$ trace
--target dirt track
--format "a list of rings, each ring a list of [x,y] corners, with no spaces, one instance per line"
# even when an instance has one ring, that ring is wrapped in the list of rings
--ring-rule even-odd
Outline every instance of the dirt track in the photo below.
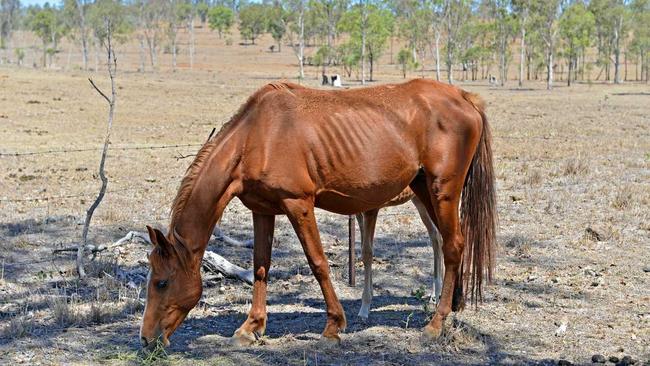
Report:
[[[268,336],[251,348],[230,347],[227,339],[245,318],[252,290],[236,281],[208,275],[203,300],[172,338],[172,346],[163,362],[174,364],[377,364],[555,364],[559,358],[587,364],[593,354],[627,356],[650,362],[650,274],[644,271],[650,264],[650,86],[637,84],[558,86],[552,93],[532,81],[526,90],[490,88],[484,83],[464,83],[462,87],[482,94],[488,102],[488,114],[493,130],[498,183],[499,253],[496,284],[488,288],[486,301],[477,312],[471,308],[447,321],[447,332],[440,342],[424,345],[418,337],[428,315],[419,296],[428,291],[431,280],[431,250],[416,212],[409,204],[381,211],[377,228],[374,301],[368,324],[357,319],[362,287],[347,287],[346,218],[321,211],[317,212],[324,246],[330,258],[335,284],[347,313],[348,327],[340,349],[322,349],[317,341],[325,321],[323,299],[286,218],[279,218],[272,264],[277,271],[270,284]],[[133,363],[151,361],[137,351],[143,280],[145,245],[134,243],[115,253],[103,253],[92,267],[93,278],[79,283],[75,278],[71,256],[50,254],[52,249],[73,245],[80,235],[82,218],[100,183],[94,177],[99,151],[0,157],[0,260],[4,263],[0,288],[0,363]],[[115,240],[130,230],[143,231],[145,223],[166,227],[171,199],[190,160],[178,158],[196,151],[197,146],[135,151],[123,147],[202,143],[212,129],[226,121],[252,91],[269,81],[294,75],[290,52],[273,60],[263,46],[234,48],[204,59],[217,63],[207,70],[138,74],[126,71],[118,75],[119,95],[112,149],[108,157],[109,192],[98,210],[91,231],[92,240],[99,243]],[[105,105],[90,87],[83,72],[49,72],[0,67],[0,153],[100,147],[105,126]],[[248,239],[252,230],[249,212],[238,202],[232,202],[223,219],[223,231],[239,239]],[[243,267],[251,267],[251,250],[216,242],[210,248]],[[381,82],[399,81],[399,70],[382,65]],[[317,70],[309,68],[308,85],[316,85]],[[107,87],[102,73],[92,75],[102,87]],[[556,331],[566,323],[566,332]]]

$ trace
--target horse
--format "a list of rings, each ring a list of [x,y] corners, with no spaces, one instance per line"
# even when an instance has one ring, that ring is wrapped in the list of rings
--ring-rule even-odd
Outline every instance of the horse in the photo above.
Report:
[[[339,333],[346,328],[346,318],[330,277],[329,265],[323,250],[314,213],[315,206],[338,214],[351,215],[376,209],[409,187],[423,204],[442,236],[445,271],[440,301],[434,316],[423,329],[424,339],[436,339],[441,333],[445,319],[451,311],[461,310],[467,296],[473,304],[482,299],[483,282],[492,280],[496,224],[496,205],[490,129],[480,97],[456,87],[425,79],[418,79],[404,83],[345,90],[317,90],[286,82],[270,83],[253,93],[237,112],[210,141],[203,145],[188,168],[173,202],[168,234],[147,226],[153,247],[148,256],[149,269],[146,303],[140,331],[141,344],[146,347],[159,337],[167,347],[169,338],[200,299],[202,293],[201,260],[214,227],[229,202],[236,196],[252,212],[254,237],[252,306],[245,321],[233,334],[233,343],[250,345],[265,332],[267,322],[266,295],[276,214],[286,215],[298,237],[310,267],[321,289],[325,301],[327,318],[321,338],[327,343],[340,344]]]
[[[362,259],[364,267],[364,287],[362,297],[362,303],[358,316],[366,321],[369,316],[370,306],[373,295],[372,282],[373,244],[375,226],[379,209],[381,208],[395,206],[411,201],[416,208],[421,219],[427,230],[432,247],[434,256],[434,279],[432,285],[432,289],[429,301],[439,303],[440,295],[442,288],[442,272],[444,268],[442,260],[442,242],[439,238],[439,233],[433,221],[429,216],[425,206],[410,188],[407,188],[391,200],[387,202],[379,208],[368,211],[355,215],[360,229],[362,246]]]

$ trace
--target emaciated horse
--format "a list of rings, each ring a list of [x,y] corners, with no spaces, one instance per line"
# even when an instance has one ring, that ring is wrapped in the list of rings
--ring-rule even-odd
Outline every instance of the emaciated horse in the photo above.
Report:
[[[442,236],[445,272],[440,301],[435,315],[423,330],[425,337],[434,339],[441,333],[444,320],[451,311],[461,308],[464,298],[469,295],[474,303],[481,298],[484,277],[491,278],[494,261],[495,225],[495,197],[490,134],[483,103],[477,96],[450,85],[421,79],[402,84],[333,91],[316,90],[289,83],[269,84],[255,92],[218,134],[202,147],[185,175],[173,204],[168,235],[148,227],[154,247],[149,256],[150,267],[146,305],[140,335],[144,346],[161,336],[164,344],[199,300],[202,292],[200,270],[202,257],[215,224],[232,198],[236,197],[253,212],[254,250],[254,278],[252,306],[247,318],[233,336],[236,343],[249,344],[265,332],[267,318],[266,291],[270,264],[275,215],[286,214],[301,243],[311,269],[321,288],[326,304],[327,321],[323,334],[325,340],[340,342],[339,332],[347,327],[345,316],[331,281],[328,263],[322,247],[314,213],[314,206],[346,216],[379,208],[409,186],[424,205]]]

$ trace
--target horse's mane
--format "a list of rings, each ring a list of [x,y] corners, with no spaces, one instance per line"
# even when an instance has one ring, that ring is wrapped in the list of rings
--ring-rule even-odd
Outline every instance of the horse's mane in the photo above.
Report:
[[[180,187],[172,203],[170,227],[168,232],[173,233],[177,221],[180,217],[187,202],[193,190],[196,180],[201,173],[205,162],[211,155],[214,149],[231,126],[244,118],[254,104],[260,101],[262,97],[271,91],[280,90],[284,90],[289,92],[293,89],[303,89],[304,87],[297,84],[286,82],[276,82],[267,84],[255,92],[243,103],[235,114],[225,123],[222,126],[218,132],[200,148],[193,161],[187,169],[184,177],[181,182]],[[175,240],[170,233],[170,239]]]

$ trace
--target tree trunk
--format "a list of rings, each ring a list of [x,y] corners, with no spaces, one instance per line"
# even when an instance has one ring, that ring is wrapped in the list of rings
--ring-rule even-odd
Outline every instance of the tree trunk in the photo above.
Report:
[[[521,29],[521,34],[520,55],[520,68],[518,86],[521,88],[523,85],[524,70],[525,52],[525,41],[526,31],[524,26],[522,26]]]
[[[139,71],[143,73],[145,72],[146,59],[145,50],[145,41],[142,35],[138,36],[139,46],[140,66]]]
[[[87,72],[88,68],[88,50],[87,31],[85,23],[85,12],[84,5],[85,5],[83,0],[77,2],[78,9],[80,18],[80,30],[82,53],[83,67]]]
[[[571,68],[573,65],[573,60],[570,56],[569,58],[569,67],[567,73],[566,84],[567,86],[571,86]]]
[[[435,40],[435,50],[436,56],[435,54],[436,60],[436,81],[440,81],[441,78],[440,73],[440,60],[439,47],[439,43],[441,35],[439,30],[436,29]]]
[[[44,69],[47,67],[47,44],[45,40],[43,40],[43,60],[42,65]]]
[[[303,80],[305,76],[304,71],[304,43],[305,45],[304,38],[304,2],[301,7],[299,18],[300,33],[299,46],[299,64],[300,80]]]
[[[552,47],[548,50],[547,69],[547,90],[552,90],[553,86],[553,52]]]
[[[621,18],[614,28],[614,41],[615,45],[614,52],[615,56],[614,65],[614,83],[617,84],[621,83],[620,72],[620,31],[622,31],[618,28],[622,26],[622,20]]]
[[[190,68],[192,71],[194,64],[195,42],[194,20],[194,16],[193,15],[190,17],[190,21],[188,25],[189,26],[190,34],[189,56],[190,58]]]
[[[365,85],[365,80],[366,74],[365,63],[366,31],[367,23],[366,25],[367,20],[366,16],[365,1],[367,0],[361,0],[361,5],[362,5],[361,9],[362,13],[361,15],[362,19],[361,24],[361,38],[362,36],[361,43],[361,81],[362,85]]]
[[[176,72],[177,60],[177,41],[176,30],[174,30],[174,34],[172,38],[172,72]]]

